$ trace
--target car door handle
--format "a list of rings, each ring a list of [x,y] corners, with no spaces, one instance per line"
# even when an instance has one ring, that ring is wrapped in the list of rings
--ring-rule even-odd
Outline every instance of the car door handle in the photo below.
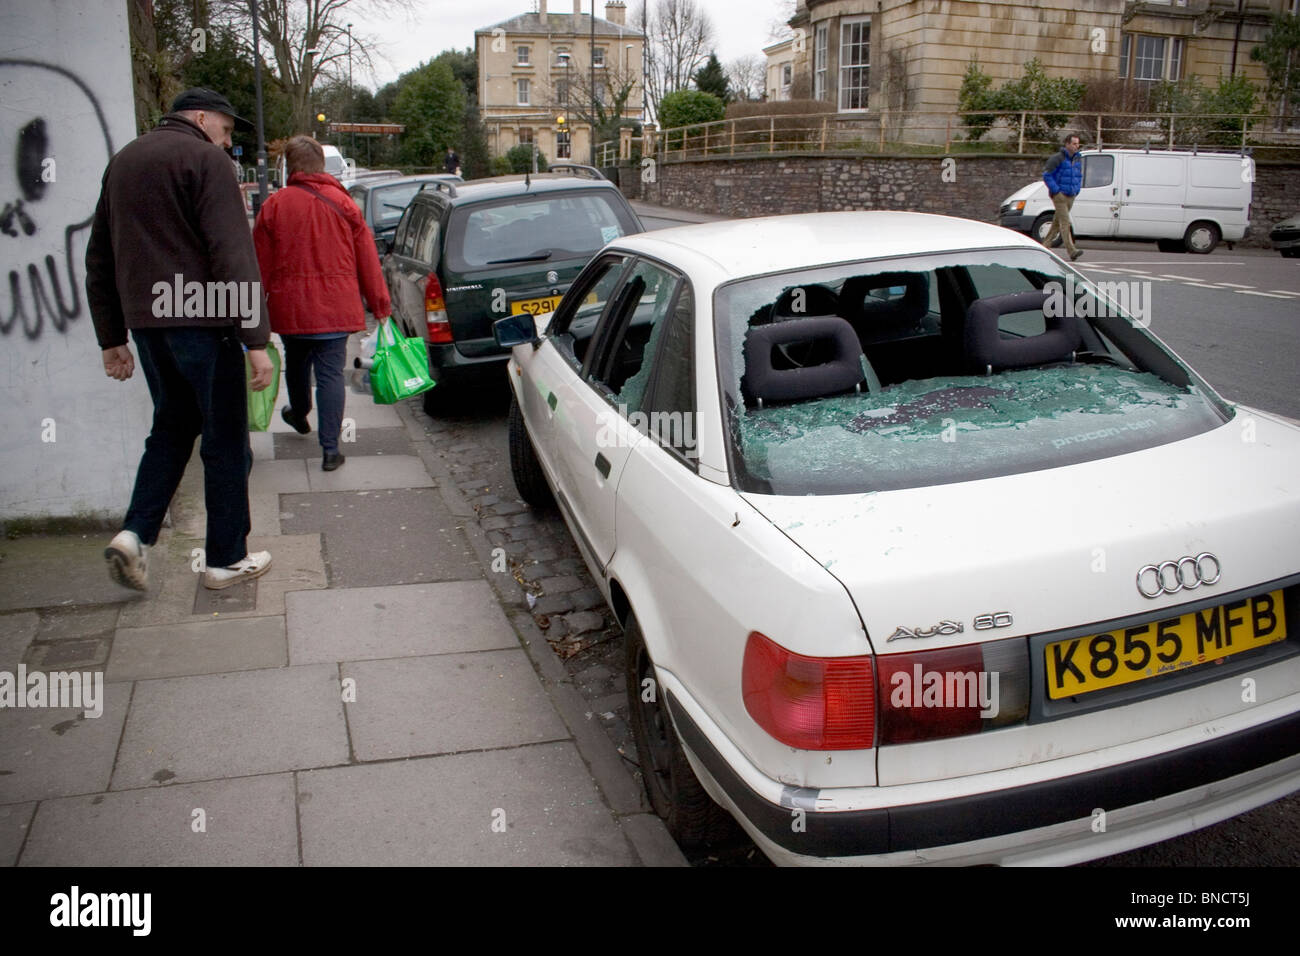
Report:
[[[597,470],[604,479],[608,479],[611,469],[611,465],[609,461],[603,454],[598,452],[595,459],[595,465]]]

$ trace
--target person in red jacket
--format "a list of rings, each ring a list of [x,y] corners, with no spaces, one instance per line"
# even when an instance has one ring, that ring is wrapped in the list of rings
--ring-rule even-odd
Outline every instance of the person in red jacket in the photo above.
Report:
[[[345,396],[343,371],[348,334],[366,328],[362,297],[378,321],[391,316],[391,304],[373,239],[356,206],[335,178],[324,172],[324,153],[319,143],[309,136],[294,136],[284,149],[289,184],[270,197],[259,213],[253,233],[272,330],[280,335],[285,345],[285,374],[290,403],[281,410],[282,419],[302,435],[311,432],[306,418],[312,407],[308,373],[315,370],[319,436],[325,472],[335,470],[346,460],[338,448]]]

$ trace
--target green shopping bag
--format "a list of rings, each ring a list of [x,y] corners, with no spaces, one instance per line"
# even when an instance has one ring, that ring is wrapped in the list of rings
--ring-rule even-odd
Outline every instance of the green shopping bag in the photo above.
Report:
[[[273,342],[268,342],[266,348],[267,355],[271,360],[273,369],[271,383],[262,391],[254,391],[246,384],[249,431],[266,431],[269,426],[279,391],[281,364],[280,356]],[[246,383],[252,379],[251,363],[245,355]]]
[[[431,389],[435,384],[429,373],[426,343],[420,338],[403,338],[392,322],[385,320],[379,326],[376,343],[376,350],[370,374],[370,380],[374,401],[379,404],[391,404]]]

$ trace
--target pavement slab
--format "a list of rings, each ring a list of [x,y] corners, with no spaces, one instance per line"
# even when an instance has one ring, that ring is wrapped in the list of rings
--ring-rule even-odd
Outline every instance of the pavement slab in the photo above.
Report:
[[[115,681],[150,679],[284,667],[288,662],[284,620],[278,616],[239,618],[137,628],[122,628],[117,631],[106,671],[106,680]]]
[[[84,708],[6,708],[0,711],[0,804],[88,793],[97,793],[107,789],[131,694],[131,684],[105,684],[103,688],[103,714],[97,718],[84,717]]]
[[[455,519],[450,515],[436,490],[425,488],[315,493],[282,497],[281,527],[286,534],[320,533],[324,539],[324,552],[329,586],[335,589],[417,583],[433,581],[482,579],[482,572]]]
[[[305,460],[290,459],[292,460],[269,460],[256,463],[249,476],[248,490],[250,496],[266,493],[274,493],[279,494],[309,491]]]
[[[138,682],[114,771],[111,789],[118,790],[341,764],[348,760],[347,734],[337,670],[332,664],[144,681]]]
[[[33,814],[37,805],[33,802],[0,806],[0,866],[12,866],[16,863],[19,851],[28,832]]]
[[[41,617],[36,611],[25,611],[0,615],[0,670],[14,671],[22,660],[27,649],[36,635],[41,623]]]
[[[413,455],[353,456],[344,447],[343,452],[347,457],[343,466],[332,472],[325,472],[310,462],[307,469],[309,490],[315,492],[432,487],[435,483],[426,470],[421,459]]]
[[[299,796],[304,865],[318,866],[504,866],[629,865],[638,862],[615,819],[603,803],[573,744],[565,742],[526,747],[299,773]]]
[[[405,455],[411,454],[411,444],[406,429],[401,427],[373,427],[356,430],[353,442],[346,441],[347,433],[343,434],[340,449],[348,458],[347,468],[355,457]],[[310,469],[314,464],[318,469],[323,453],[317,435],[314,431],[304,436],[294,432],[274,434],[274,457],[278,459],[302,458],[308,460]]]
[[[366,588],[347,588],[293,592],[286,595],[286,615],[290,662],[297,664],[391,658],[518,647],[518,641],[488,583],[481,580]]]
[[[500,747],[568,738],[569,734],[521,648],[520,649],[348,663],[341,666],[343,677],[356,679],[356,703],[349,703],[348,719],[357,760],[367,761]]]
[[[135,628],[171,624],[182,624],[211,619],[209,612],[196,616],[195,607],[217,609],[221,619],[284,614],[284,594],[294,591],[324,588],[327,584],[321,537],[316,534],[286,534],[277,536],[249,536],[248,551],[270,550],[272,554],[272,566],[261,577],[200,598],[201,574],[195,570],[194,548],[202,548],[204,541],[173,534],[151,554],[151,600],[124,606],[118,620],[118,628]],[[244,589],[256,589],[256,602],[252,609],[242,610],[248,603],[241,600]]]
[[[108,574],[103,552],[113,535],[109,533],[69,536],[34,536],[0,540],[0,611],[82,605],[97,605],[138,601],[140,593],[113,583]]]
[[[42,611],[40,623],[36,637],[37,641],[57,641],[69,639],[82,639],[92,637],[112,637],[122,605],[107,605],[82,607],[52,608]]]
[[[298,840],[293,776],[287,773],[47,800],[40,804],[21,858],[22,866],[297,866]]]

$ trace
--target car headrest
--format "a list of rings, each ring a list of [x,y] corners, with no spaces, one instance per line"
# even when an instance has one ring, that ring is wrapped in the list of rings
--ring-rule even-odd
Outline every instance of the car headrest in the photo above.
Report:
[[[1068,359],[1080,346],[1082,337],[1074,317],[1046,315],[1046,330],[1041,334],[1022,337],[1003,337],[999,330],[999,317],[1006,314],[1041,310],[1048,297],[1047,291],[1040,290],[989,297],[976,300],[968,308],[964,331],[965,364],[971,371],[982,372],[990,368],[995,369],[1021,368]]]
[[[887,332],[918,326],[929,310],[929,278],[926,274],[911,272],[895,272],[866,276],[854,276],[845,281],[840,293],[840,314],[860,326],[860,331],[868,335],[876,330]],[[902,287],[902,293],[883,298],[871,294],[879,291]]]
[[[820,316],[802,319],[791,319],[749,329],[744,344],[745,372],[742,381],[742,391],[749,405],[803,400],[837,394],[854,389],[863,381],[862,351],[857,336],[846,320],[836,316]],[[828,346],[829,359],[821,364],[801,368],[777,369],[773,363],[773,353],[776,346],[811,342],[824,339]]]
[[[778,298],[773,308],[772,315],[773,321],[780,321],[792,318],[805,318],[817,316],[836,316],[838,309],[838,299],[834,292],[824,286],[814,284],[792,287],[784,291]]]

